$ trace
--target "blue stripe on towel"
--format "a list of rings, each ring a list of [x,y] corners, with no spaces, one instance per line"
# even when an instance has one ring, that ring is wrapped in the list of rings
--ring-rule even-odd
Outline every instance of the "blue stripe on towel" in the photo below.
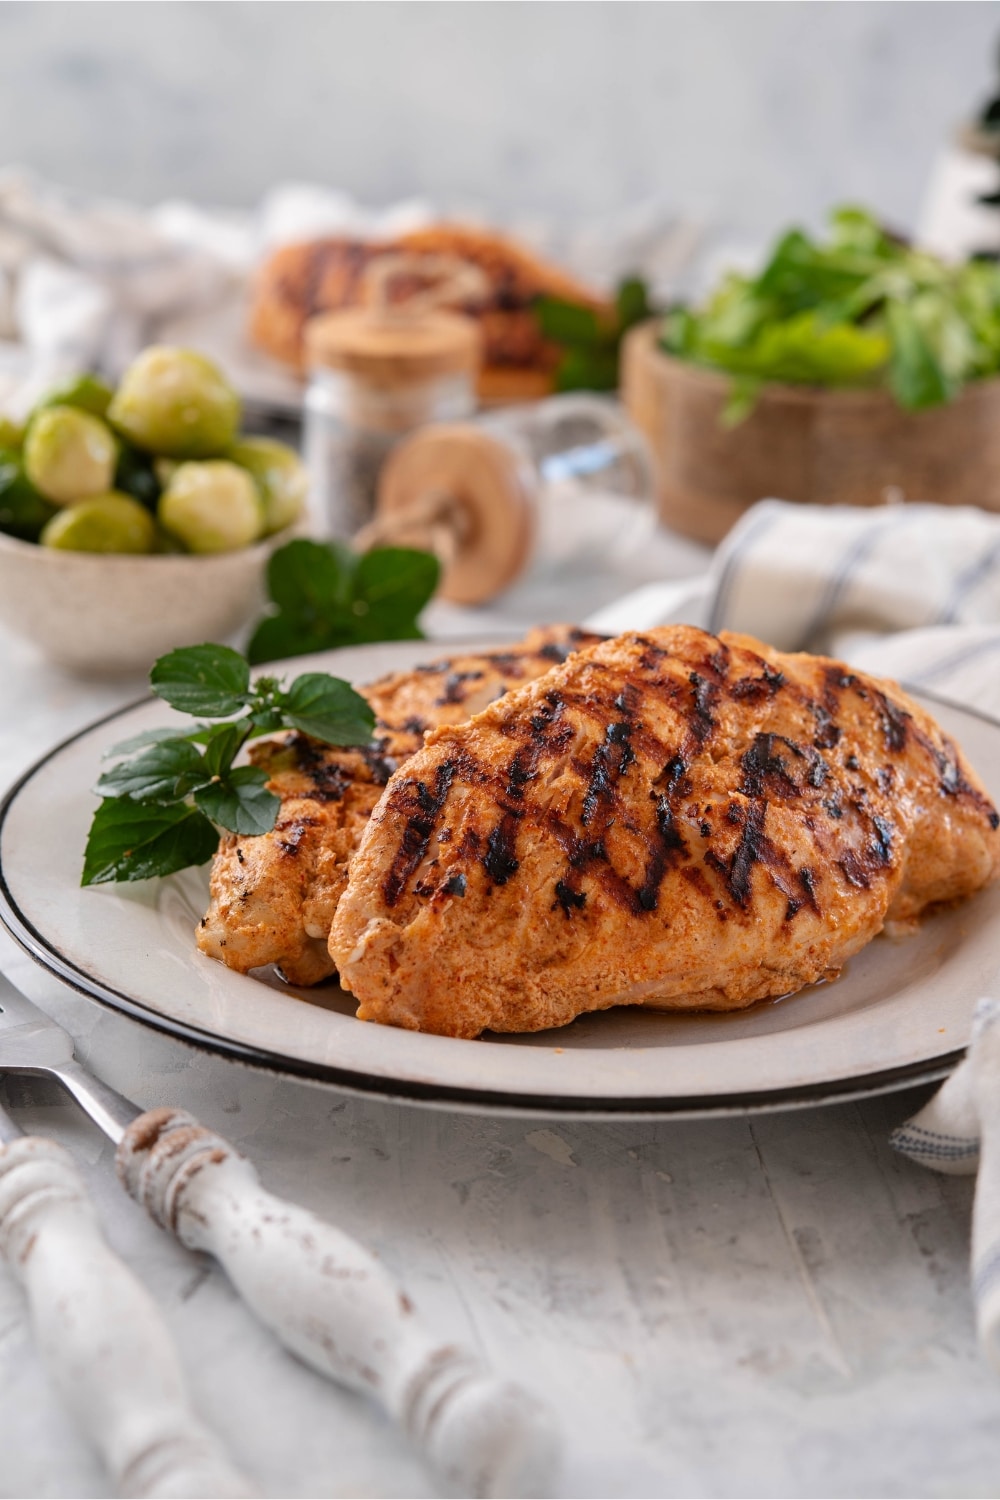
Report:
[[[926,668],[906,671],[906,678],[912,682],[925,682],[949,673],[970,662],[1000,651],[1000,630],[997,634],[954,652]]]
[[[920,515],[925,507],[914,505],[903,505],[880,526],[875,526],[854,539],[848,546],[831,578],[809,625],[801,637],[802,646],[807,649],[826,624],[855,575],[860,564],[871,554],[886,535]]]
[[[984,555],[958,575],[953,585],[952,590],[937,623],[942,624],[954,623],[962,603],[966,596],[981,585],[1000,565],[1000,542],[996,542]]]
[[[737,541],[726,560],[721,573],[709,615],[707,630],[715,635],[725,624],[725,617],[738,563],[753,542],[774,525],[780,513],[776,507],[769,506],[747,528]]]

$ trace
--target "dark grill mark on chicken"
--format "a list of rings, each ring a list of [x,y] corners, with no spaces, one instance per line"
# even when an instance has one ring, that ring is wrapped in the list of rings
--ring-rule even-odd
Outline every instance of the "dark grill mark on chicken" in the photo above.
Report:
[[[719,698],[719,687],[717,683],[707,681],[698,671],[692,671],[689,676],[689,681],[693,690],[693,712],[690,723],[690,732],[697,746],[701,747],[711,735],[715,721],[713,716],[714,710]]]
[[[514,855],[520,811],[507,811],[498,825],[489,834],[486,851],[482,863],[491,880],[498,886],[503,886],[519,870],[520,862]]]
[[[353,779],[350,765],[330,756],[330,748],[295,730],[286,737],[285,743],[293,754],[296,767],[310,778],[313,794],[320,802],[340,802]],[[384,754],[385,740],[354,748],[350,754],[360,757],[375,783],[383,787],[398,766],[395,758]]]
[[[565,917],[569,919],[575,910],[580,910],[586,905],[586,893],[574,889],[564,881],[560,879],[555,886],[556,901],[552,908],[561,907]]]
[[[396,903],[408,879],[417,869],[424,857],[435,828],[435,820],[445,803],[456,769],[454,761],[447,761],[437,768],[433,794],[422,780],[406,779],[392,793],[397,805],[412,808],[395,858],[385,879],[383,893],[387,905],[391,907]]]
[[[444,691],[440,697],[435,700],[435,706],[439,707],[451,704],[456,704],[464,702],[467,696],[465,684],[471,682],[480,681],[484,674],[478,669],[465,672],[451,672],[445,677]]]
[[[317,826],[315,819],[303,818],[291,822],[280,820],[275,824],[275,832],[278,836],[278,845],[286,855],[293,856],[299,853],[300,847],[308,829]],[[244,859],[240,857],[240,851],[236,851],[239,864],[245,863]]]
[[[784,682],[784,674],[765,664],[762,673],[758,676],[740,678],[731,684],[730,692],[737,701],[763,701],[773,697]]]
[[[905,748],[911,716],[888,699],[884,693],[876,691],[874,695],[885,740],[886,749],[898,754]]]

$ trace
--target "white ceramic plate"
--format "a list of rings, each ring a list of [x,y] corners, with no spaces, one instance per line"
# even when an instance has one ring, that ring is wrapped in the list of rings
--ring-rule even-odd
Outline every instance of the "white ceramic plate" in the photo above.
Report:
[[[898,944],[880,938],[857,956],[839,981],[733,1015],[672,1015],[625,1008],[582,1018],[557,1032],[471,1041],[434,1037],[356,1021],[352,999],[333,982],[313,990],[292,990],[269,970],[241,977],[198,953],[192,931],[207,902],[206,870],[129,886],[80,889],[79,871],[102,752],[110,743],[174,717],[160,702],[149,701],[114,714],[56,748],[21,779],[0,809],[0,916],[16,938],[39,962],[87,995],[203,1047],[272,1069],[355,1090],[454,1107],[586,1115],[715,1113],[805,1104],[859,1096],[943,1077],[967,1043],[974,1001],[995,985],[1000,969],[1000,885],[926,922],[918,936]],[[929,697],[927,707],[960,742],[995,798],[1000,799],[1000,724]],[[444,650],[423,642],[345,650],[308,663],[360,682],[429,659]]]

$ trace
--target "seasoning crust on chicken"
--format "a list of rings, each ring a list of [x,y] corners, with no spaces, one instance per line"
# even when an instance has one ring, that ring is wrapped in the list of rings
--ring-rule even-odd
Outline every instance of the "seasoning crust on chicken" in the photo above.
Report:
[[[440,728],[390,781],[365,830],[331,930],[330,949],[343,983],[359,999],[359,1018],[455,1036],[544,1029],[617,1004],[730,1010],[831,977],[890,920],[911,921],[929,906],[968,895],[994,878],[1000,866],[999,815],[952,740],[892,682],[876,680],[827,658],[779,653],[748,637],[675,626],[626,635],[577,653],[543,679],[505,696],[464,726]]]
[[[375,739],[369,748],[328,747],[300,733],[256,744],[250,751],[250,761],[268,771],[268,785],[282,800],[274,830],[264,836],[223,836],[211,869],[211,904],[196,933],[200,950],[240,972],[275,963],[291,983],[308,987],[335,972],[327,942],[333,915],[347,880],[347,864],[393,770],[422,747],[425,729],[462,722],[510,689],[544,675],[580,646],[597,642],[602,637],[568,626],[539,627],[507,649],[437,661],[413,671],[391,674],[360,690],[376,713]]]

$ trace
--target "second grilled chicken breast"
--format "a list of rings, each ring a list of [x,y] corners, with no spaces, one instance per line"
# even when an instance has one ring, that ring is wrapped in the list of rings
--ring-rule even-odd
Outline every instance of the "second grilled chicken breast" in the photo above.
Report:
[[[580,652],[540,681],[506,695],[464,726],[440,728],[390,781],[365,830],[331,929],[330,952],[364,1019],[468,1038],[484,1030],[531,1031],[563,1024],[584,1012],[626,1003],[683,1008],[733,1009],[831,977],[891,919],[912,920],[929,905],[967,895],[994,877],[1000,864],[1000,818],[957,748],[896,685],[865,676],[824,657],[781,654],[749,638],[676,626],[618,638]]]
[[[274,963],[290,982],[308,987],[335,972],[327,942],[333,915],[347,880],[347,866],[391,772],[422,747],[425,729],[462,722],[509,690],[544,675],[579,647],[602,638],[568,625],[539,627],[505,650],[447,658],[409,672],[395,673],[361,689],[377,716],[374,744],[361,749],[328,747],[302,734],[261,742],[250,749],[251,761],[269,771],[269,787],[283,800],[274,829],[264,836],[224,836],[212,866],[210,906],[196,933],[200,950],[241,972]]]

